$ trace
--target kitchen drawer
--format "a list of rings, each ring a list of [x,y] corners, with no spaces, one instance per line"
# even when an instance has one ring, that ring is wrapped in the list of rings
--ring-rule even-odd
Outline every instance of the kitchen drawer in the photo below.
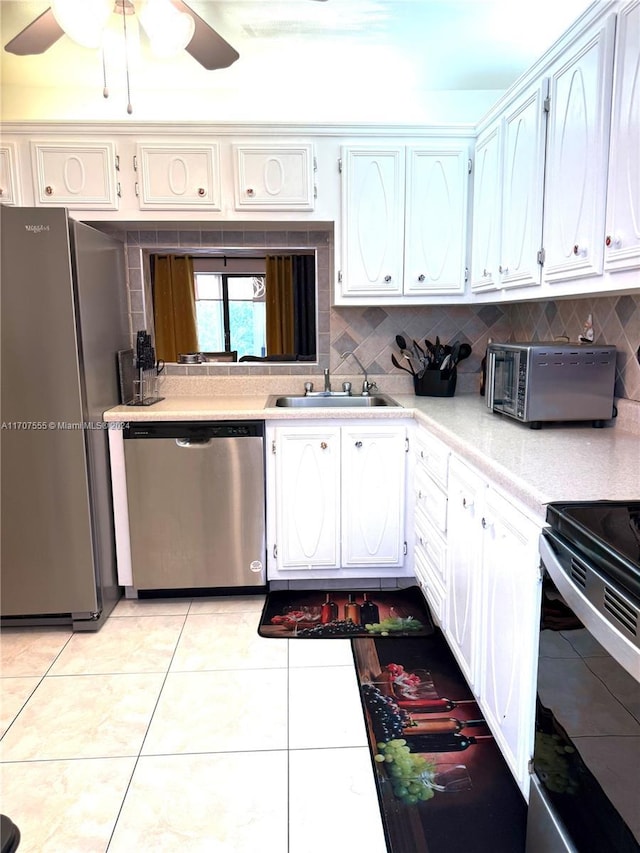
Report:
[[[432,526],[427,518],[422,517],[420,513],[416,513],[415,547],[416,558],[419,558],[428,565],[433,575],[443,587],[446,587],[446,542],[440,533]]]
[[[416,436],[416,453],[417,469],[422,468],[434,480],[446,490],[448,481],[448,466],[450,453],[449,448],[424,430],[418,429]]]
[[[444,590],[438,582],[432,575],[426,563],[422,559],[420,554],[416,550],[414,568],[417,581],[429,605],[433,617],[440,627],[444,629],[445,605],[445,595]]]
[[[429,478],[423,469],[417,468],[415,475],[415,493],[416,509],[429,519],[435,528],[445,534],[447,527],[447,496],[434,481]]]

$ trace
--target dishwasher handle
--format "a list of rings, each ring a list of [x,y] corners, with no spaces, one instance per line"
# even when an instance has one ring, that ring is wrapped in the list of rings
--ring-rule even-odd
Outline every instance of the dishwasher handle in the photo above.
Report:
[[[213,438],[176,438],[175,441],[176,445],[181,448],[190,449],[206,448],[211,446],[213,442]]]

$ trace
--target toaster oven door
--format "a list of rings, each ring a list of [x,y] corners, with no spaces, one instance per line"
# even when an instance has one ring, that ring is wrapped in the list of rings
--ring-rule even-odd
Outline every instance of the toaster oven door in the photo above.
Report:
[[[507,350],[491,350],[489,358],[489,370],[491,397],[488,403],[493,410],[515,417],[517,416],[518,370],[518,353]]]

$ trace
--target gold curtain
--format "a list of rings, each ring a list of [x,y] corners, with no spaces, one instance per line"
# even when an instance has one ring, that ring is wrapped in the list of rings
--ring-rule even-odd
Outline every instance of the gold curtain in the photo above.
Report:
[[[293,266],[291,256],[266,256],[266,339],[268,355],[289,354],[295,352],[294,331],[294,307]]]
[[[192,258],[188,256],[156,256],[154,274],[154,308],[156,353],[158,358],[168,362],[176,362],[180,353],[190,353],[198,351],[194,277]]]

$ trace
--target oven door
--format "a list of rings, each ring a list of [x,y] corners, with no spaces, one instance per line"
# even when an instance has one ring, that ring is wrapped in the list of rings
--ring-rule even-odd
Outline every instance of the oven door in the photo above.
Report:
[[[518,385],[518,364],[519,354],[513,351],[501,349],[489,350],[488,361],[488,383],[489,393],[487,401],[487,406],[495,411],[516,417],[516,408]]]
[[[636,671],[633,666],[622,667],[603,643],[615,651],[616,643],[610,646],[606,636],[616,629],[599,616],[587,598],[568,579],[563,564],[566,557],[557,541],[551,547],[544,533],[541,539],[543,585],[536,709],[536,730],[527,836],[527,853],[552,853],[556,851],[636,853],[640,850],[640,810],[637,805],[640,786],[640,685],[631,673]]]

